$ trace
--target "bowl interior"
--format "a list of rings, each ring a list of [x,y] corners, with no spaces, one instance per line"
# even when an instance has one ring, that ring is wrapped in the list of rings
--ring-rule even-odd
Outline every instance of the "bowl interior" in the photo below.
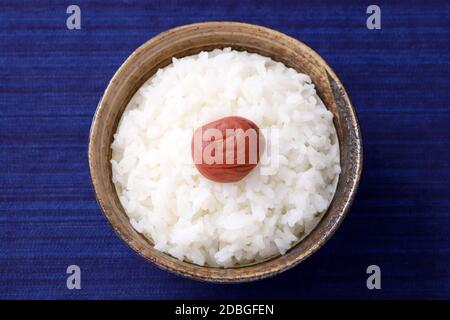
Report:
[[[92,179],[98,201],[115,230],[131,247],[144,257],[163,268],[188,277],[204,280],[220,282],[236,282],[253,280],[276,274],[297,264],[319,248],[332,234],[341,222],[353,199],[359,180],[362,164],[362,146],[359,128],[353,108],[345,90],[333,71],[318,54],[304,44],[283,34],[263,27],[233,22],[213,22],[190,25],[170,30],[148,41],[134,52],[118,70],[109,84],[99,105],[91,129],[89,152],[89,159]],[[177,260],[169,255],[155,250],[147,239],[133,229],[120,203],[111,178],[111,151],[110,146],[119,121],[126,106],[139,87],[159,69],[171,63],[172,56],[177,58],[225,47],[257,53],[267,56],[311,77],[316,87],[317,92],[326,106],[334,115],[334,120],[340,144],[341,172],[335,196],[328,210],[316,228],[304,239],[284,255],[250,265],[233,268],[203,267]]]

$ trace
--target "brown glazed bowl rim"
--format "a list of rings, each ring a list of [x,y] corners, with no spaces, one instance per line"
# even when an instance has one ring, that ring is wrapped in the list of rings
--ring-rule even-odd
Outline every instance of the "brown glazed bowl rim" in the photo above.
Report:
[[[363,153],[362,148],[362,139],[359,124],[352,104],[340,80],[330,66],[312,49],[302,42],[277,31],[261,26],[237,22],[204,22],[177,27],[164,32],[150,39],[134,51],[117,70],[108,85],[94,115],[90,132],[88,157],[91,177],[97,200],[104,214],[113,227],[115,231],[129,246],[147,260],[161,268],[192,279],[214,282],[246,282],[274,276],[295,266],[319,249],[334,233],[346,215],[355,196],[359,183],[362,170]],[[110,105],[105,101],[117,90],[117,85],[132,66],[140,63],[139,59],[140,55],[148,50],[153,50],[160,43],[180,34],[193,34],[212,29],[221,31],[226,29],[237,30],[244,34],[263,34],[278,39],[314,58],[327,75],[333,85],[334,98],[339,99],[345,104],[345,117],[352,135],[351,148],[351,178],[339,178],[338,189],[342,181],[347,190],[336,212],[329,212],[332,205],[324,215],[334,215],[318,232],[319,225],[306,237],[284,255],[280,255],[268,260],[249,265],[230,268],[203,267],[174,258],[153,248],[150,242],[139,239],[144,237],[118,221],[117,215],[126,215],[123,208],[119,210],[112,210],[109,204],[117,194],[113,195],[105,189],[105,184],[113,184],[112,180],[102,183],[105,179],[100,172],[98,161],[100,151],[98,146],[101,138],[99,132],[101,124],[105,119],[104,112]],[[315,232],[314,242],[303,251],[292,251]],[[107,135],[113,136],[116,128]],[[343,157],[341,149],[341,167]],[[123,114],[123,107],[119,117]]]

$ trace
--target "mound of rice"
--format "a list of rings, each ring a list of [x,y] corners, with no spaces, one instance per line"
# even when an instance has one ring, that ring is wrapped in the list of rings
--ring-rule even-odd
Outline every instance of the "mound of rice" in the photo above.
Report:
[[[203,265],[228,267],[263,260],[274,255],[283,254],[316,226],[334,196],[340,171],[339,148],[332,116],[318,96],[309,77],[261,55],[235,51],[228,48],[173,60],[172,64],[160,70],[139,89],[128,105],[119,124],[112,146],[112,173],[118,196],[134,228],[151,240],[155,248],[179,259]],[[270,143],[277,145],[278,153],[270,155],[280,165],[264,173],[261,163],[245,178],[237,183],[222,184],[211,181],[202,176],[194,166],[190,148],[193,130],[207,123],[229,115],[242,116],[256,123],[260,129],[277,130],[279,139]]]

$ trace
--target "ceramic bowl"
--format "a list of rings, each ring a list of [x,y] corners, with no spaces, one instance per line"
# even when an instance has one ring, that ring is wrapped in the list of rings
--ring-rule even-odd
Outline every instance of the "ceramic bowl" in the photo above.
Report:
[[[216,282],[241,282],[255,280],[275,275],[298,264],[320,248],[336,230],[348,211],[356,193],[362,169],[362,139],[355,111],[347,93],[338,77],[328,64],[312,49],[300,41],[281,33],[261,26],[232,22],[206,22],[179,27],[155,36],[133,52],[117,71],[111,80],[99,104],[91,126],[89,149],[89,161],[91,176],[97,199],[104,213],[118,235],[134,250],[147,260],[162,268],[190,278]],[[179,260],[167,254],[154,249],[151,242],[133,229],[116,193],[115,187],[112,181],[111,158],[111,144],[121,116],[128,103],[139,87],[159,69],[171,63],[172,56],[177,58],[224,47],[256,53],[267,56],[311,77],[316,87],[317,92],[326,106],[334,115],[334,120],[340,144],[341,173],[334,198],[329,208],[318,225],[311,233],[285,254],[259,263],[231,268],[220,268],[197,265]]]

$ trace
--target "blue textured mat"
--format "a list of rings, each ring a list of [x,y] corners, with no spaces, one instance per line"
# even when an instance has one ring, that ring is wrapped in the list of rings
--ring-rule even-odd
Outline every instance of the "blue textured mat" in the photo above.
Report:
[[[368,2],[322,1],[120,1],[75,1],[82,11],[82,30],[66,29],[66,7],[71,3],[39,1],[2,1],[0,8],[0,298],[339,298],[450,298],[450,67],[450,6],[448,2],[376,2],[382,9],[382,30],[371,31],[366,28]],[[158,269],[138,256],[117,237],[97,206],[88,173],[87,148],[90,123],[99,99],[113,73],[133,50],[152,36],[174,26],[205,20],[235,20],[265,25],[305,41],[328,61],[340,77],[354,102],[363,131],[365,151],[364,173],[359,192],[349,215],[332,239],[317,253],[296,268],[271,279],[241,285],[216,285],[187,280]],[[372,291],[366,289],[366,266],[378,264],[382,271],[382,290]],[[66,289],[66,267],[71,264],[80,265],[82,272],[82,290]]]

